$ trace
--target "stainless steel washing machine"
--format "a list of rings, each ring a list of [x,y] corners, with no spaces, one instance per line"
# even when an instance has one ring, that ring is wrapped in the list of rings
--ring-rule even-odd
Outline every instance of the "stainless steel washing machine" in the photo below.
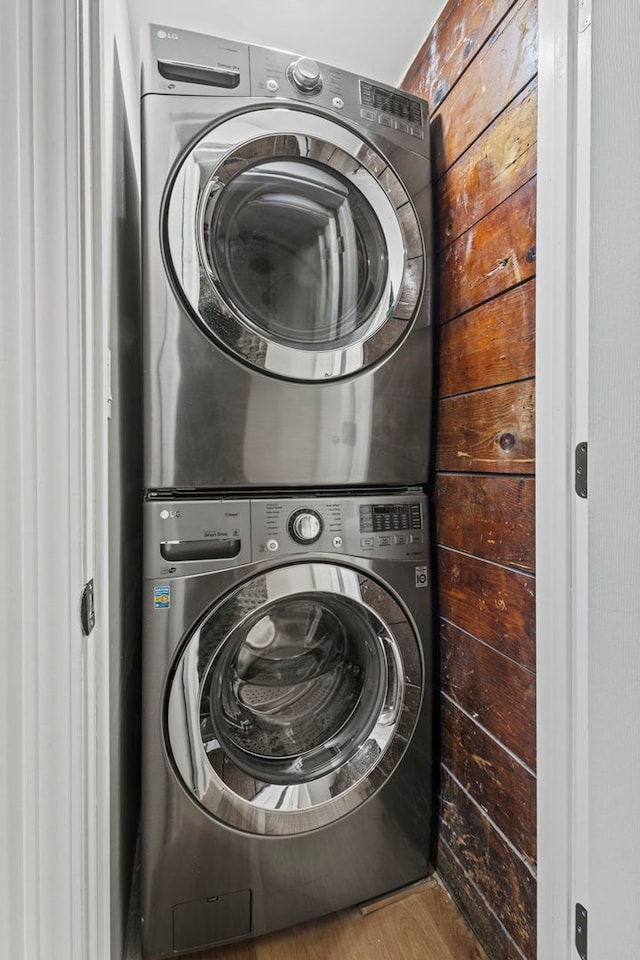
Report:
[[[145,503],[142,870],[143,951],[146,958],[163,957],[273,930],[374,898],[424,877],[429,871],[431,773],[430,585],[426,499],[418,490],[401,490],[363,496],[270,495],[202,500],[152,499]]]
[[[153,25],[147,29],[143,58],[143,305],[145,356],[145,487],[149,489],[421,484],[427,481],[431,408],[431,197],[427,104],[409,94],[293,54]]]

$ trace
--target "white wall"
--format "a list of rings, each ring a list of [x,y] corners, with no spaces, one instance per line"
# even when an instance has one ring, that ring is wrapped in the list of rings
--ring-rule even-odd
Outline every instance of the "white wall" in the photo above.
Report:
[[[400,82],[445,4],[445,0],[325,0],[315,3],[304,0],[217,0],[206,2],[198,0],[129,0],[133,47],[137,52],[141,25],[151,22],[293,51],[392,85]]]
[[[2,290],[2,335],[0,339],[0,486],[3,519],[0,570],[3,597],[0,610],[0,955],[17,960],[82,960],[88,956],[89,925],[95,927],[86,874],[86,849],[93,841],[87,814],[94,797],[87,755],[93,744],[91,716],[95,715],[91,665],[93,644],[101,639],[98,625],[90,640],[82,635],[79,614],[81,591],[92,570],[92,504],[86,494],[93,463],[89,446],[91,407],[83,360],[90,337],[90,313],[81,269],[86,196],[81,187],[83,142],[79,124],[81,60],[77,7],[69,0],[11,0],[3,4],[4,51],[0,63],[0,120],[4,136],[0,160],[0,283]]]
[[[636,0],[622,0],[614,5],[593,4],[593,125],[591,225],[589,469],[589,725],[590,767],[589,814],[591,829],[589,849],[588,954],[594,960],[636,960],[640,950],[640,603],[640,497],[638,493],[640,454],[640,243],[638,228],[640,220],[640,64],[637,53],[640,36],[640,8]]]

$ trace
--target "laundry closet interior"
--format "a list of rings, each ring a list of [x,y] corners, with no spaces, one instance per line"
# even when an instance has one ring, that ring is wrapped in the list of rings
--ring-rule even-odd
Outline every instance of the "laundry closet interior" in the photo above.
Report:
[[[139,916],[143,957],[196,956],[200,959],[317,955],[364,959],[396,924],[410,939],[389,932],[388,956],[429,957],[428,944],[438,942],[442,960],[536,960],[536,812],[534,335],[536,250],[537,0],[450,0],[418,13],[414,3],[363,5],[328,24],[290,0],[249,22],[245,12],[135,0],[113,14],[112,229],[110,512],[112,932],[115,954],[137,960]]]

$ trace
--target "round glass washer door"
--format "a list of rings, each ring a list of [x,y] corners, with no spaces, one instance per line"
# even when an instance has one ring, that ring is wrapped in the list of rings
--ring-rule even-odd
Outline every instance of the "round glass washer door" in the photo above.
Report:
[[[404,337],[420,301],[425,259],[421,231],[410,199],[400,180],[381,155],[344,126],[300,109],[273,108],[249,111],[222,121],[204,134],[181,159],[168,186],[163,209],[163,246],[166,266],[176,292],[204,332],[243,362],[276,376],[298,380],[323,380],[346,376],[378,361]]]
[[[335,821],[360,805],[384,783],[403,755],[416,722],[422,695],[422,663],[415,632],[397,601],[375,581],[349,568],[322,563],[278,567],[248,581],[208,611],[181,649],[167,683],[165,723],[168,750],[173,766],[187,792],[212,815],[232,826],[257,834],[280,835],[305,832]]]

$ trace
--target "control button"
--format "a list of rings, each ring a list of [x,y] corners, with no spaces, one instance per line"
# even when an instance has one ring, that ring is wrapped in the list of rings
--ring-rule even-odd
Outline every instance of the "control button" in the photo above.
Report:
[[[266,86],[267,90],[271,92],[275,92],[279,89],[279,85],[277,81],[273,78],[269,78],[266,82]]]
[[[303,508],[297,511],[290,517],[289,524],[289,532],[292,538],[299,544],[310,544],[318,540],[322,532],[323,527],[321,516],[316,512],[312,510]]]
[[[392,540],[391,536],[379,536],[378,540],[379,546],[392,546]]]
[[[411,131],[411,135],[419,139],[424,139],[424,133],[421,129],[413,127],[412,127],[410,133]]]
[[[277,551],[279,547],[279,542],[275,539],[269,539],[266,544],[267,550],[271,552]]]
[[[332,541],[334,548],[339,549],[343,546],[343,540],[341,536],[335,536]]]
[[[361,547],[366,548],[373,548],[374,544],[374,537],[362,537],[360,543],[361,543]]]
[[[422,534],[410,534],[409,537],[409,542],[413,544],[422,543],[423,539]]]
[[[403,121],[396,121],[395,126],[398,131],[405,133],[409,133],[410,129],[409,125]]]
[[[406,545],[408,541],[406,535],[395,535],[393,538],[393,543],[396,545]]]
[[[335,96],[332,100],[332,104],[335,109],[342,110],[344,107],[344,102],[341,97]]]
[[[378,124],[388,127],[393,128],[394,122],[392,118],[383,114],[378,117]]]
[[[361,108],[360,114],[362,118],[376,123],[378,117],[376,112],[377,111],[365,108]]]
[[[323,83],[322,75],[318,63],[310,58],[301,57],[290,65],[287,72],[292,85],[299,90],[304,93],[310,94],[319,92],[321,90]]]

